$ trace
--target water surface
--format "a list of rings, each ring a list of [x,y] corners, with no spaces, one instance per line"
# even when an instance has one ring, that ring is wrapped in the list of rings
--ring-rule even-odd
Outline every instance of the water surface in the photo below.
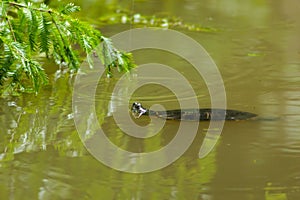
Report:
[[[74,78],[62,70],[55,72],[49,68],[50,84],[36,96],[27,94],[0,100],[0,199],[7,199],[206,199],[267,199],[300,199],[300,95],[299,91],[300,75],[300,48],[299,44],[300,26],[299,2],[295,0],[281,1],[233,1],[229,2],[219,1],[164,1],[152,0],[150,1],[120,2],[124,6],[138,13],[153,15],[154,13],[180,17],[187,22],[217,28],[217,32],[205,33],[180,30],[203,45],[217,64],[224,81],[227,97],[227,107],[257,113],[261,120],[226,122],[220,139],[212,152],[203,159],[198,159],[198,151],[207,132],[208,123],[201,122],[194,142],[181,158],[166,168],[154,172],[142,174],[132,174],[119,172],[104,165],[91,156],[80,141],[74,124],[72,106],[72,95]],[[178,122],[172,121],[166,122],[165,127],[156,135],[148,139],[140,139],[129,137],[119,129],[120,124],[116,124],[113,115],[118,109],[131,106],[122,104],[122,95],[126,95],[126,90],[121,94],[112,93],[120,75],[116,75],[112,80],[102,79],[98,86],[95,101],[98,119],[110,140],[124,149],[136,152],[150,152],[161,148],[173,139],[178,128]],[[137,64],[153,62],[162,63],[170,66],[186,75],[195,90],[200,106],[210,107],[210,98],[204,81],[196,74],[191,65],[179,57],[168,53],[155,50],[134,51],[134,56]],[[171,91],[158,85],[149,85],[139,89],[131,96],[131,101],[141,101],[146,107],[158,103],[164,105],[166,109],[174,109],[180,107],[177,98]],[[101,16],[98,11],[100,2],[92,1],[84,4],[83,12],[88,13],[86,18],[96,19]],[[100,27],[104,35],[112,35],[133,27],[128,24]],[[146,116],[134,121],[142,126],[150,122]],[[82,87],[89,87],[88,81]]]

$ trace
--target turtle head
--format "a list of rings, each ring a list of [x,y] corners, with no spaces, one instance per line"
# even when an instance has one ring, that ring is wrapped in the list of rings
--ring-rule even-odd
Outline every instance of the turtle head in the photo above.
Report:
[[[141,103],[137,102],[134,102],[132,105],[131,109],[132,115],[136,118],[138,118],[143,115],[147,112],[147,109],[142,106]]]

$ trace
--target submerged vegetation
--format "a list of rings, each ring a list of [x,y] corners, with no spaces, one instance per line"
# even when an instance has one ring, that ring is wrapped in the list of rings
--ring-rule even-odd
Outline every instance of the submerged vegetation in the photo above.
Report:
[[[21,92],[38,92],[41,86],[47,84],[47,76],[41,62],[37,59],[43,57],[54,60],[57,65],[68,68],[72,71],[76,71],[79,67],[85,55],[91,67],[93,66],[91,56],[95,55],[100,58],[106,69],[108,75],[111,75],[111,67],[117,67],[119,71],[127,71],[134,67],[131,54],[117,50],[109,39],[103,36],[100,32],[90,25],[72,17],[71,14],[80,10],[81,8],[71,3],[60,7],[56,9],[51,8],[45,4],[41,3],[34,3],[28,0],[20,0],[16,1],[6,0],[0,1],[0,94],[11,94]],[[101,43],[101,48],[95,48]]]
[[[154,27],[167,28],[174,28],[192,31],[201,32],[212,32],[217,31],[217,29],[209,27],[205,27],[200,25],[185,23],[181,18],[173,16],[165,16],[153,15],[151,16],[143,15],[139,13],[131,13],[130,11],[124,10],[116,10],[115,13],[111,14],[110,15],[102,17],[98,20],[104,24],[128,24],[138,26]]]

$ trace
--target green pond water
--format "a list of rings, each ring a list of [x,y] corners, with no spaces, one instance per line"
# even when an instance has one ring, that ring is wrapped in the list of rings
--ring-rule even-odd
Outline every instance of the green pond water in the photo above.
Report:
[[[208,131],[209,122],[200,122],[196,135],[191,145],[180,158],[166,167],[152,172],[133,174],[112,169],[96,159],[85,147],[80,138],[74,122],[75,114],[79,117],[86,126],[83,132],[87,142],[98,145],[93,134],[101,127],[109,140],[123,149],[133,152],[152,152],[162,148],[174,139],[181,123],[187,127],[194,126],[194,122],[167,121],[159,132],[151,137],[143,139],[129,136],[119,127],[131,128],[130,124],[125,120],[116,121],[115,117],[124,115],[120,110],[127,112],[131,105],[123,102],[125,97],[130,99],[130,103],[140,101],[147,107],[159,103],[167,109],[178,109],[180,99],[167,87],[157,84],[150,84],[140,87],[129,97],[127,89],[135,84],[137,69],[133,70],[119,92],[113,91],[121,76],[117,72],[112,79],[101,78],[97,86],[94,100],[90,101],[96,106],[91,110],[98,116],[86,116],[74,112],[76,106],[72,106],[75,76],[71,76],[67,71],[59,70],[53,63],[45,62],[50,82],[37,96],[30,94],[0,99],[0,199],[154,199],[241,200],[296,200],[300,198],[300,28],[300,4],[298,0],[258,1],[208,1],[190,0],[100,1],[94,1],[74,1],[83,7],[81,18],[89,20],[99,28],[105,36],[111,36],[136,26],[125,24],[102,26],[96,22],[105,9],[104,5],[112,8],[117,4],[136,13],[151,15],[178,16],[188,23],[213,27],[219,31],[207,33],[190,31],[185,29],[175,29],[192,38],[203,46],[214,60],[223,78],[228,108],[252,112],[259,115],[259,120],[237,121],[225,122],[221,136],[211,152],[203,159],[198,158],[199,150]],[[201,107],[211,107],[211,101],[205,81],[187,61],[176,55],[164,51],[152,49],[145,49],[132,52],[137,64],[152,63],[159,63],[167,65],[186,76]],[[125,171],[134,165],[137,158],[133,157],[126,160],[101,146],[101,140],[98,147],[114,162],[122,163]],[[138,125],[143,126],[162,121],[158,118],[151,122],[147,116],[131,120]],[[176,86],[187,101],[193,97],[181,90],[181,81],[168,77],[164,77]],[[86,79],[79,84],[82,91],[89,91],[93,80]],[[78,94],[83,103],[91,97]],[[151,127],[142,135],[153,135]],[[96,127],[93,121],[93,117],[99,122],[100,127]],[[159,81],[156,75],[152,80]],[[52,1],[53,5],[61,2]],[[149,165],[160,161],[154,160]]]

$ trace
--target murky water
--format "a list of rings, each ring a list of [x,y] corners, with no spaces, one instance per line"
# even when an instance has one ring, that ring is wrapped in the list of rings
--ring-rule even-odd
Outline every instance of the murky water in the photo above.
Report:
[[[211,153],[203,159],[198,158],[199,149],[207,132],[208,122],[201,122],[196,136],[190,148],[176,161],[167,167],[151,173],[133,174],[116,171],[100,163],[86,150],[79,137],[74,124],[74,114],[72,110],[72,97],[74,78],[62,70],[53,74],[49,68],[50,84],[38,96],[30,95],[0,99],[0,199],[198,199],[209,200],[237,199],[296,200],[300,198],[300,62],[300,48],[299,41],[300,29],[299,2],[295,0],[281,1],[233,1],[229,2],[219,1],[159,1],[152,1],[121,2],[130,9],[146,14],[161,13],[179,16],[188,22],[213,27],[220,31],[209,33],[203,33],[180,30],[203,45],[217,64],[225,84],[227,99],[227,107],[257,113],[261,118],[257,120],[226,122],[221,137]],[[180,122],[168,121],[160,132],[152,137],[145,139],[133,138],[123,133],[119,128],[130,126],[125,122],[115,123],[114,115],[118,114],[119,109],[131,107],[123,104],[122,97],[127,95],[126,88],[135,82],[129,82],[120,93],[114,93],[114,88],[120,76],[116,75],[112,80],[102,79],[97,88],[95,105],[98,121],[110,140],[121,148],[134,152],[150,152],[160,149],[174,139]],[[186,75],[197,96],[200,106],[209,107],[211,102],[207,87],[201,77],[197,75],[189,63],[177,56],[156,50],[134,51],[137,64],[158,62],[170,66]],[[131,102],[140,101],[147,107],[158,103],[164,105],[166,109],[174,109],[179,107],[178,99],[169,89],[156,84],[140,87],[131,97]],[[107,35],[112,35],[132,27],[128,25],[102,27],[102,32]],[[138,124],[144,126],[150,123],[148,116],[133,120]],[[90,84],[87,80],[81,86],[88,89]],[[124,163],[124,169],[130,166],[132,160]],[[97,16],[97,11],[88,13],[93,17]],[[110,156],[120,159],[113,152]],[[85,9],[93,7],[93,3]]]

